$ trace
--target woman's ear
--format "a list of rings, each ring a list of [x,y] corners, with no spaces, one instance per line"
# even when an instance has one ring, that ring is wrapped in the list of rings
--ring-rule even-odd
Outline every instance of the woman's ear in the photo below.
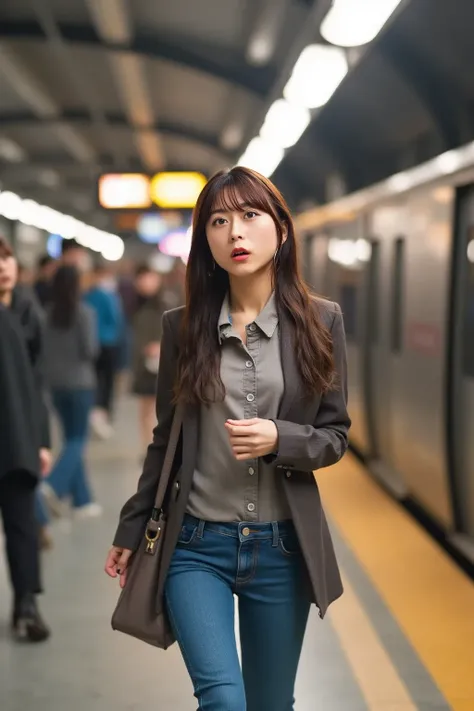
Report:
[[[283,222],[282,225],[282,235],[281,242],[282,246],[286,241],[288,236],[288,226],[287,222]]]

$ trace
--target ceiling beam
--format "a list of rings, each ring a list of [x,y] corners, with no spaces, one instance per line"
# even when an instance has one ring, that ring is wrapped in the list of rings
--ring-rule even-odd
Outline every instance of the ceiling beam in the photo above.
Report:
[[[261,67],[256,67],[249,65],[243,54],[227,49],[224,53],[221,48],[186,37],[171,37],[169,33],[153,34],[136,33],[130,43],[112,42],[102,39],[92,24],[77,24],[58,22],[58,28],[63,39],[73,43],[115,51],[128,51],[146,57],[174,62],[187,68],[202,72],[240,87],[260,97],[265,97],[278,77],[278,70],[273,62]],[[46,39],[44,32],[38,23],[30,21],[15,21],[3,20],[0,27],[0,39],[30,40],[39,41]]]
[[[13,89],[24,103],[39,117],[43,119],[58,119],[60,112],[60,107],[54,98],[15,53],[12,48],[0,42],[0,71]],[[80,162],[90,162],[94,160],[95,152],[88,142],[76,131],[62,122],[59,122],[57,135],[71,155]]]
[[[136,128],[133,135],[136,148],[145,168],[150,171],[163,169],[165,161],[163,149],[159,135],[154,129],[155,117],[141,57],[129,51],[113,52],[108,55],[109,63],[124,107],[131,124]],[[134,30],[131,17],[126,3],[122,0],[87,0],[87,5],[95,28],[102,41],[121,44],[128,46],[133,42]]]
[[[38,21],[49,42],[49,47],[54,56],[59,71],[65,73],[69,82],[74,88],[75,93],[88,108],[92,121],[97,133],[100,137],[101,141],[114,156],[116,161],[119,161],[119,152],[116,147],[110,143],[109,134],[107,130],[107,123],[97,97],[91,89],[88,81],[72,56],[69,43],[64,42],[51,6],[51,0],[43,0],[43,3],[31,3]]]
[[[56,117],[41,118],[33,116],[30,112],[7,112],[0,113],[0,128],[7,131],[12,128],[31,127],[54,124],[62,121],[72,125],[77,124],[78,126],[90,124],[91,120],[87,111],[66,111]],[[231,161],[235,159],[235,154],[223,150],[218,137],[210,133],[174,122],[158,121],[151,128],[163,135],[173,136],[198,143],[217,152],[226,161]],[[105,117],[109,126],[121,127],[135,130],[129,119],[125,114],[114,112],[106,112]]]

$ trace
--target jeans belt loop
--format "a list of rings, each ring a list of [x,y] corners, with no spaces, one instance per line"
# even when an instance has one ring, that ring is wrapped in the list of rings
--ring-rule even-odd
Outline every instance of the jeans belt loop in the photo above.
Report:
[[[272,543],[272,547],[276,547],[278,546],[279,538],[279,529],[278,522],[274,521],[273,521],[271,525],[272,525],[273,537]]]
[[[197,537],[202,540],[204,531],[205,525],[205,521],[201,519],[199,522],[197,530]]]

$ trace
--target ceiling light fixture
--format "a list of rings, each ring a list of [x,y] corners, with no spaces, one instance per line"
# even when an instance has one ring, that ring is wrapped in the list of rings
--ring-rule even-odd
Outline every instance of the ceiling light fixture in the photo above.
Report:
[[[352,47],[366,44],[374,39],[384,26],[402,0],[352,0],[334,0],[334,3],[321,24],[320,31],[322,37],[331,44],[344,47]]]
[[[267,141],[283,148],[288,148],[294,145],[299,139],[309,124],[311,117],[309,110],[303,107],[296,105],[290,103],[284,99],[279,99],[273,103],[268,111],[260,132],[261,137]]]
[[[344,50],[337,47],[316,44],[305,47],[296,63],[290,78],[283,92],[284,96],[290,103],[310,109],[318,108],[324,105],[331,97],[347,73],[348,65]]]

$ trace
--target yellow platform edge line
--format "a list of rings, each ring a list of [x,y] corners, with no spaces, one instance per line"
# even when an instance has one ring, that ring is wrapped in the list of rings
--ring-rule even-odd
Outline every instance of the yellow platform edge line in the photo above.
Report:
[[[412,517],[387,495],[370,477],[350,454],[336,466],[317,472],[316,476],[325,508],[348,546],[353,552],[448,702],[454,711],[474,711],[474,584]]]
[[[339,639],[340,644],[363,696],[370,711],[381,711],[388,709],[395,711],[417,711],[417,708],[366,614],[348,580],[343,576],[345,594],[334,607],[331,614],[331,623]]]

